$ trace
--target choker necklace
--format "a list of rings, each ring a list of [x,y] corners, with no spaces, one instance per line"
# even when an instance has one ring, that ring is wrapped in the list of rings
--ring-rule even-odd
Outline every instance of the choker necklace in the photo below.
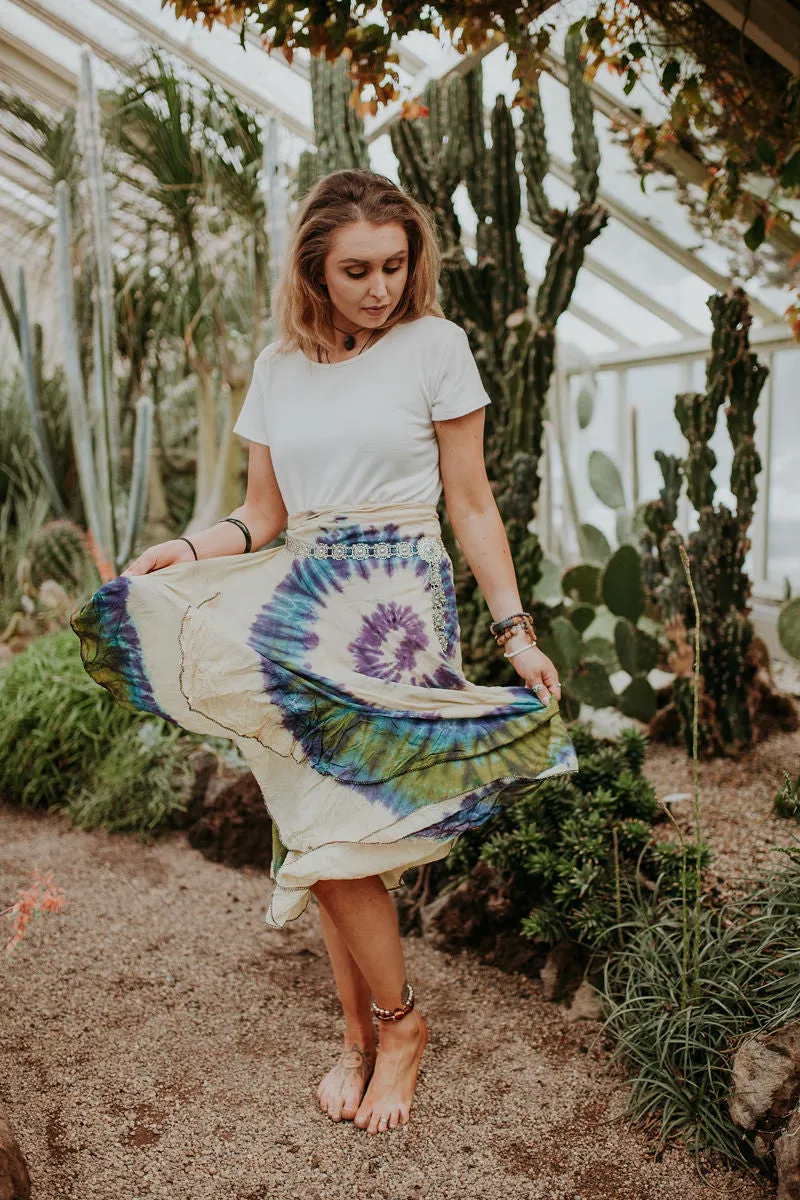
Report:
[[[352,349],[355,344],[355,338],[353,334],[348,334],[344,342],[344,349]],[[373,337],[378,331],[377,329],[373,329],[358,353],[359,355],[369,345]],[[319,346],[317,349],[318,361],[321,361]],[[340,332],[346,332],[334,326],[332,326]]]
[[[346,350],[352,350],[355,345],[355,335],[353,332],[340,329],[333,324],[333,328],[338,331],[346,334],[343,345]],[[367,327],[361,327],[357,332],[364,331],[362,330]]]

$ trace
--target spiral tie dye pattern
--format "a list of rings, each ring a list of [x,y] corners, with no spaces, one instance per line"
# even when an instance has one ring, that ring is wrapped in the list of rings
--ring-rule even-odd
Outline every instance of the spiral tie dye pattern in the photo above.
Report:
[[[432,598],[433,622],[436,635],[444,653],[448,652],[448,642],[445,618],[446,598],[441,575],[440,565],[445,549],[441,538],[426,534],[415,541],[340,543],[326,544],[305,542],[287,533],[285,541],[285,549],[296,557],[331,558],[337,560],[349,559],[363,560],[370,557],[385,559],[391,557],[410,558],[413,554],[420,557],[428,564],[426,577]]]

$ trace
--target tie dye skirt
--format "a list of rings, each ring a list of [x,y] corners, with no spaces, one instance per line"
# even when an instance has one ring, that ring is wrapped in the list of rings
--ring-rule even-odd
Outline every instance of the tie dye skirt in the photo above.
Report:
[[[176,564],[146,575],[115,578],[100,587],[72,617],[86,671],[124,707],[153,713],[189,731],[231,738],[257,779],[273,825],[272,894],[264,922],[277,929],[304,912],[316,880],[378,875],[388,889],[396,889],[409,869],[447,856],[459,835],[484,823],[501,804],[516,801],[546,777],[576,771],[579,763],[554,698],[545,705],[526,686],[477,686],[464,676],[451,560],[444,549],[435,586],[423,557],[305,558],[280,545],[253,552]],[[291,514],[286,535],[307,544],[391,542],[441,536],[437,510],[431,505],[397,504]]]

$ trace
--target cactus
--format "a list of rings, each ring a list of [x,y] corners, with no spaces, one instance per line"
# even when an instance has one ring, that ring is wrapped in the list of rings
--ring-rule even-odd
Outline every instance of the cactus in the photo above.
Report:
[[[645,506],[646,533],[640,546],[647,589],[659,606],[671,635],[675,660],[680,661],[682,644],[701,638],[701,697],[699,721],[700,750],[703,755],[738,754],[753,743],[752,721],[758,664],[749,612],[750,582],[743,566],[749,546],[748,532],[756,496],[756,476],[762,467],[754,443],[755,414],[760,393],[768,372],[749,348],[750,315],[744,291],[736,287],[727,295],[715,294],[708,301],[714,327],[704,393],[684,393],[676,396],[675,413],[688,445],[684,460],[657,454],[665,484],[659,499]],[[722,404],[734,452],[730,484],[736,499],[736,511],[714,504],[715,484],[712,473],[717,461],[709,445]],[[678,548],[682,540],[674,525],[681,480],[686,480],[687,494],[698,512],[698,529],[689,536],[686,547],[701,616],[701,630],[694,628],[694,613]],[[678,714],[687,751],[692,749],[692,702],[690,669],[680,668],[673,686],[673,705]]]
[[[778,637],[781,645],[793,658],[800,660],[800,597],[794,597],[787,600],[782,606],[778,615],[777,628]]]
[[[64,586],[74,588],[80,585],[91,565],[91,556],[87,539],[83,530],[71,520],[54,520],[42,526],[31,538],[28,550],[32,582],[38,589],[45,580],[52,580]]]
[[[83,373],[77,328],[73,278],[74,249],[68,184],[62,180],[56,186],[56,244],[70,421],[81,494],[89,530],[99,552],[118,570],[129,559],[144,514],[152,441],[152,400],[144,395],[137,400],[133,459],[124,531],[120,509],[120,419],[117,389],[113,368],[114,326],[113,288],[107,194],[102,175],[102,150],[97,99],[94,87],[91,50],[85,45],[81,50],[79,116],[89,215],[85,269],[92,281],[92,340],[91,375],[88,388]]]
[[[363,121],[349,101],[355,84],[349,73],[349,57],[341,55],[331,63],[321,55],[312,55],[309,62],[313,117],[315,136],[315,150],[303,150],[299,157],[295,181],[294,200],[299,203],[320,178],[336,170],[345,169],[369,169],[370,163]]]
[[[542,448],[545,409],[555,362],[555,328],[572,295],[586,246],[600,233],[608,217],[596,201],[599,156],[588,90],[582,76],[580,35],[569,34],[566,45],[574,129],[575,173],[581,202],[572,213],[551,207],[543,185],[550,165],[542,110],[535,93],[533,106],[523,113],[519,141],[529,216],[553,240],[543,280],[531,305],[517,229],[522,209],[515,129],[503,95],[497,97],[490,115],[490,141],[486,143],[482,69],[479,64],[463,77],[428,83],[421,97],[429,116],[396,122],[391,135],[402,185],[434,212],[443,248],[442,303],[446,312],[466,328],[492,404],[486,414],[485,461],[510,544],[523,605],[529,606],[542,573],[542,553],[536,536],[529,529],[541,489],[538,468]],[[454,561],[467,667],[476,682],[504,683],[509,667],[496,656],[488,632],[485,603],[458,548],[444,509],[441,514],[443,533]],[[474,264],[467,259],[453,202],[454,190],[463,179],[477,218]]]

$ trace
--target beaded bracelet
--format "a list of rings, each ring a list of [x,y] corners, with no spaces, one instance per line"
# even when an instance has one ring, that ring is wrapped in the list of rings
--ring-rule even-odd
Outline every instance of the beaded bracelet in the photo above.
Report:
[[[399,1020],[413,1009],[415,1002],[413,988],[411,984],[406,981],[405,985],[407,992],[406,1001],[400,1007],[393,1010],[379,1007],[373,998],[371,1002],[371,1012],[382,1020]]]
[[[501,647],[520,630],[525,630],[534,641],[536,636],[531,616],[527,614],[519,614],[514,618],[509,618],[510,624],[506,623],[506,627],[500,632],[495,635],[496,644]]]
[[[512,614],[509,617],[490,623],[490,632],[495,636],[515,624],[520,623],[520,618],[527,618],[532,621],[531,613],[523,612]]]

